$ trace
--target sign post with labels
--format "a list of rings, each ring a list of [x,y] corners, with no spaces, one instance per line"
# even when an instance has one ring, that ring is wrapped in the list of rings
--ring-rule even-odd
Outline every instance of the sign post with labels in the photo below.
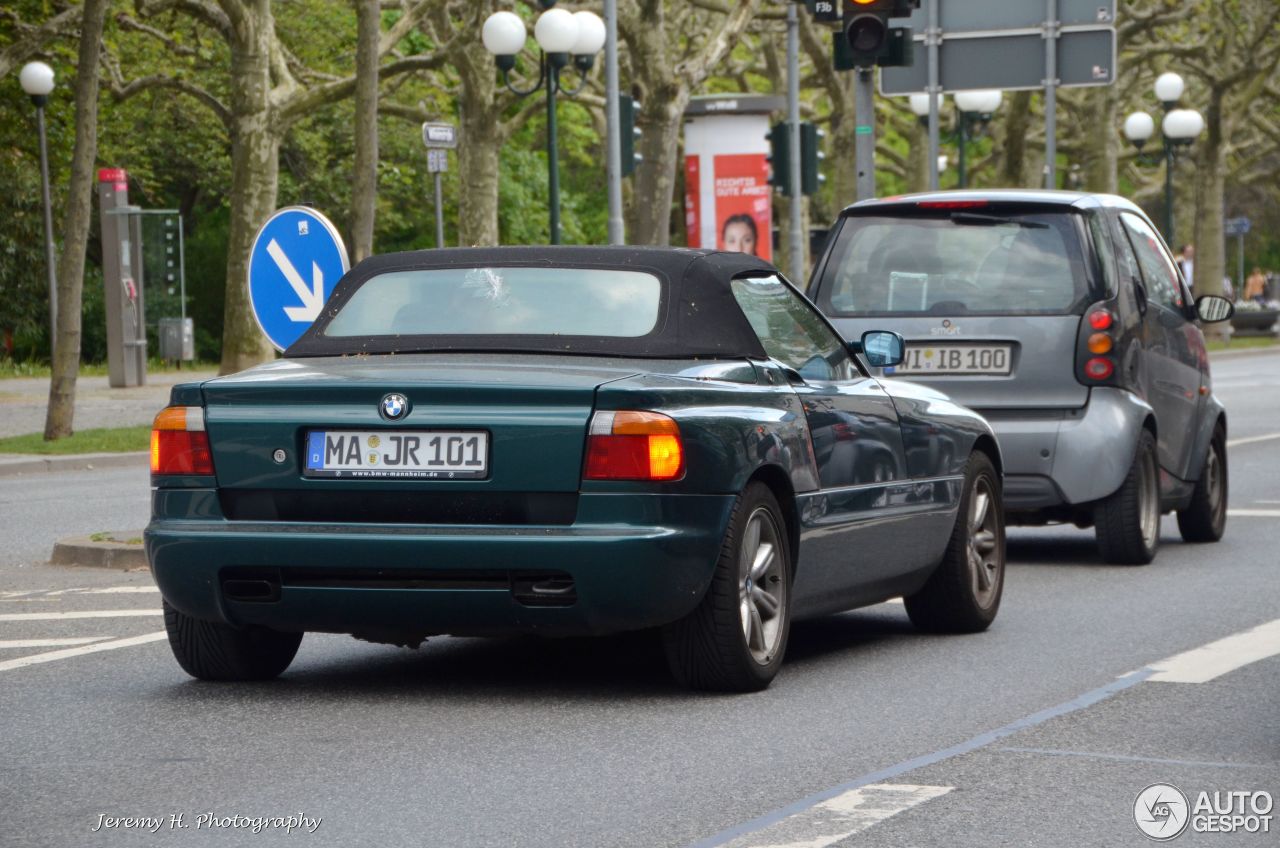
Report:
[[[442,174],[448,170],[448,150],[457,148],[457,132],[454,126],[441,123],[427,122],[422,125],[423,140],[428,152],[428,173],[432,173],[434,180],[436,230],[436,248],[444,248],[444,234],[442,188]]]
[[[339,280],[350,268],[347,250],[335,226],[321,213],[307,207],[291,206],[277,211],[263,224],[254,240],[250,258],[248,282],[251,305],[255,319],[263,333],[277,350],[283,351],[299,338],[315,321]]]

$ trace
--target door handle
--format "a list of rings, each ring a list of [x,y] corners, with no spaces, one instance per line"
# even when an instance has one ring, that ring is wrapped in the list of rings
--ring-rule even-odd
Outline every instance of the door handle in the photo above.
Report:
[[[1149,302],[1148,294],[1144,285],[1139,279],[1135,278],[1132,280],[1139,313],[1145,316],[1148,308]]]

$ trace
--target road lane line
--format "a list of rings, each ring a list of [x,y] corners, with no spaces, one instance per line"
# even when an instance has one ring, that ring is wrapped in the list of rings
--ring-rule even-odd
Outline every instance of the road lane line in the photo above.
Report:
[[[1090,707],[1143,682],[1151,673],[1149,668],[1131,673],[1068,701],[1029,715],[997,729],[985,732],[950,747],[904,761],[815,793],[750,821],[734,826],[693,844],[690,848],[721,848],[740,836],[757,832],[789,817],[805,811],[851,790],[889,781],[909,772],[977,750],[1008,736],[1039,725],[1052,719]]]
[[[1072,758],[1098,759],[1122,762],[1133,762],[1168,765],[1238,769],[1273,769],[1274,765],[1246,763],[1188,760],[1113,754],[1097,752],[1079,751],[1025,747],[999,747],[998,752],[1027,753],[1039,755]]]
[[[147,616],[162,615],[162,609],[135,609],[133,610],[112,610],[24,613],[0,614],[0,622],[23,621],[37,621],[125,617]]]
[[[51,647],[59,647],[81,645],[107,640],[113,637],[107,636],[87,637],[19,640],[0,640],[0,649],[40,648]]]
[[[1252,509],[1228,509],[1227,514],[1230,517],[1251,517],[1280,518],[1280,510]]]
[[[1242,445],[1271,441],[1280,439],[1280,433],[1269,434],[1235,439],[1227,441],[1226,446],[1230,448]]]
[[[951,792],[955,787],[893,784],[876,784],[842,793],[809,809],[756,832],[743,835],[726,844],[726,848],[826,848],[908,809]]]
[[[1147,679],[1152,682],[1191,683],[1204,683],[1249,664],[1280,654],[1280,618],[1267,623],[1168,658],[1149,666],[1154,673]]]
[[[41,653],[6,661],[0,663],[0,672],[12,670],[33,665],[73,658],[99,652],[141,645],[166,639],[167,635],[165,630],[144,635],[61,650]]]

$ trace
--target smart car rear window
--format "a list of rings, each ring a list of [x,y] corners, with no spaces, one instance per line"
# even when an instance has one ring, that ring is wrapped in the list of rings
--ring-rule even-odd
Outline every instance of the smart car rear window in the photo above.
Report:
[[[1065,214],[1004,212],[977,214],[962,212],[927,216],[850,216],[844,221],[819,285],[818,303],[827,314],[842,316],[931,314],[936,315],[973,314],[979,315],[1062,314],[1075,310],[1086,300],[1088,283],[1082,260],[1080,242],[1072,216]]]
[[[636,338],[652,333],[658,321],[662,287],[658,278],[650,273],[609,269],[530,267],[474,267],[410,270],[383,273],[366,280],[325,327],[324,336],[338,338],[397,335],[406,336],[574,336]]]

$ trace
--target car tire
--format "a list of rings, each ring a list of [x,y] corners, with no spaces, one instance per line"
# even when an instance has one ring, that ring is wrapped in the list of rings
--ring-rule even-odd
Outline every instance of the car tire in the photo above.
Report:
[[[1120,488],[1110,496],[1098,502],[1094,509],[1095,532],[1102,559],[1109,564],[1144,565],[1153,560],[1158,549],[1161,513],[1158,464],[1156,439],[1149,430],[1142,428],[1132,464]]]
[[[1006,564],[1005,521],[1000,477],[991,459],[983,452],[975,452],[968,459],[965,470],[965,480],[955,523],[943,558],[924,586],[915,593],[904,598],[904,604],[911,622],[922,631],[945,633],[975,633],[987,629],[996,617],[1002,597]]]
[[[1225,432],[1220,427],[1215,430],[1200,478],[1196,484],[1188,508],[1177,511],[1177,521],[1182,538],[1188,543],[1207,543],[1219,541],[1223,536],[1226,522],[1229,487]]]
[[[235,628],[225,624],[197,619],[181,612],[164,602],[163,607],[165,625],[171,649],[180,666],[194,678],[212,681],[259,681],[276,678],[288,667],[297,653],[303,634],[274,631],[260,627]]]
[[[695,689],[730,692],[762,691],[773,680],[782,664],[789,634],[792,567],[790,541],[781,509],[768,486],[754,481],[737,497],[710,585],[698,607],[690,615],[661,629],[668,665],[679,684]]]

